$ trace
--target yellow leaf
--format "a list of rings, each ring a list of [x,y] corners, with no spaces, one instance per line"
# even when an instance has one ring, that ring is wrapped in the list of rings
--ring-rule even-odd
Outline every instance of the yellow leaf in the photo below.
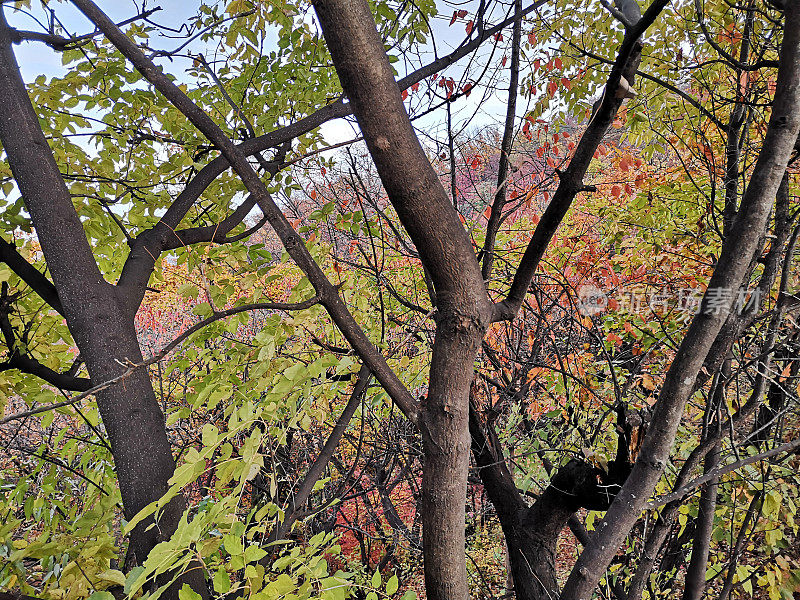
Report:
[[[98,579],[112,583],[117,585],[124,586],[126,579],[125,575],[121,571],[114,569],[109,569],[97,575]]]

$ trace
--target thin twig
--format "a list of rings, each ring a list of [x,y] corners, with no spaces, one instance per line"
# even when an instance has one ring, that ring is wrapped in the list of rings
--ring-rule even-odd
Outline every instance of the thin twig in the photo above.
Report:
[[[195,324],[169,343],[160,351],[149,358],[138,363],[128,361],[124,363],[119,361],[121,365],[126,367],[125,371],[115,377],[97,385],[82,393],[67,400],[41,406],[25,411],[15,413],[0,419],[0,425],[52,410],[72,405],[91,395],[106,389],[123,381],[138,369],[157,363],[170,353],[177,346],[199,330],[216,321],[244,312],[254,310],[282,310],[286,311],[306,309],[318,303],[320,298],[316,296],[310,299],[299,303],[281,303],[269,302],[248,304],[221,311],[216,311],[210,316]]]

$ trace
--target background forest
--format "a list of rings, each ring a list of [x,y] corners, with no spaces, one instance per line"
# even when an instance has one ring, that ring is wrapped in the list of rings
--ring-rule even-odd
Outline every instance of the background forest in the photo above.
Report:
[[[0,0],[0,597],[49,599],[451,600],[516,598],[520,600],[800,598],[800,474],[798,238],[800,234],[800,0],[598,0],[475,0],[245,0],[187,3]]]

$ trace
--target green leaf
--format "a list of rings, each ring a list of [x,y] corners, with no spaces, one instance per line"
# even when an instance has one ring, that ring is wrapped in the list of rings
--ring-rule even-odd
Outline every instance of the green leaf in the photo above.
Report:
[[[137,566],[130,570],[125,581],[124,588],[123,590],[125,595],[130,596],[139,589],[144,581],[143,575],[144,570],[144,566]],[[139,581],[140,577],[142,581]]]
[[[397,592],[399,585],[398,579],[396,575],[393,575],[386,583],[386,595],[392,595]]]
[[[215,592],[222,594],[227,593],[231,587],[231,583],[229,575],[224,568],[220,568],[215,574],[213,578],[213,585]]]
[[[191,589],[191,588],[188,584],[184,584],[179,591],[179,600],[202,600],[200,594]],[[101,600],[109,600],[105,598]]]
[[[377,589],[380,588],[382,582],[382,578],[380,572],[376,570],[374,574],[371,579],[371,583],[372,587]]]
[[[255,562],[267,555],[267,553],[264,549],[260,547],[255,545],[251,545],[246,549],[244,553],[245,561],[250,563]]]
[[[241,538],[239,536],[230,534],[223,537],[223,541],[225,549],[228,553],[233,556],[238,556],[243,555],[244,549]]]

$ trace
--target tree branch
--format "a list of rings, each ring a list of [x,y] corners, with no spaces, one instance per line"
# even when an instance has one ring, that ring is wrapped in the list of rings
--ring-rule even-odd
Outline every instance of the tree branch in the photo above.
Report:
[[[18,44],[24,41],[34,41],[43,42],[56,51],[62,51],[67,50],[93,38],[101,33],[97,31],[79,36],[71,37],[63,37],[50,32],[45,33],[32,31],[19,30],[11,28],[10,33],[12,43]],[[126,25],[138,20],[146,19],[156,12],[162,10],[161,7],[154,7],[135,16],[120,22],[116,25],[119,27]]]
[[[646,509],[654,509],[674,501],[682,500],[690,493],[705,484],[726,474],[736,471],[742,467],[774,457],[784,453],[789,453],[797,450],[800,446],[800,439],[795,439],[774,448],[735,462],[725,466],[714,469],[695,479],[672,493],[661,496],[645,504]]]
[[[64,401],[43,406],[13,414],[0,419],[0,425],[54,409],[72,405],[91,395],[122,382],[138,369],[157,363],[165,357],[180,344],[192,335],[210,324],[219,320],[244,312],[255,310],[278,310],[289,311],[306,309],[318,303],[320,298],[316,297],[297,303],[287,303],[265,302],[248,304],[217,312],[195,324],[170,342],[160,351],[149,358],[139,363],[128,363],[125,370],[117,376],[92,387],[77,396]]]
[[[330,281],[311,255],[304,243],[275,202],[266,187],[248,161],[244,152],[228,138],[210,117],[175,85],[171,79],[159,68],[90,0],[72,0],[73,4],[93,22],[148,81],[174,105],[189,121],[219,149],[255,199],[289,254],[305,274],[316,291],[320,302],[324,306],[334,322],[397,405],[412,422],[416,423],[418,410],[417,402],[369,339],[353,317],[340,297],[336,288]]]
[[[219,156],[204,166],[181,192],[157,224],[137,238],[123,267],[119,282],[120,287],[125,287],[132,299],[131,303],[138,307],[160,251],[161,241],[170,239],[191,207],[209,185],[231,165],[225,156]],[[237,149],[249,156],[286,144],[329,121],[352,115],[352,106],[340,99],[289,125],[247,140],[238,145]],[[418,82],[448,67],[477,49],[483,42],[546,3],[548,0],[537,0],[520,12],[481,32],[472,40],[460,46],[454,51],[423,66],[396,82],[401,89],[406,89]]]
[[[24,282],[52,308],[64,317],[64,313],[55,285],[18,253],[14,244],[0,238],[0,262],[4,263]]]
[[[638,66],[641,49],[640,37],[655,20],[667,4],[669,0],[655,0],[635,25],[627,29],[601,98],[600,104],[579,142],[569,166],[561,174],[558,188],[538,224],[522,258],[506,299],[496,305],[496,320],[508,320],[513,318],[519,310],[538,266],[552,238],[576,196],[583,187],[583,179],[595,152],[612,122],[624,98],[620,93],[622,79],[632,82]]]

